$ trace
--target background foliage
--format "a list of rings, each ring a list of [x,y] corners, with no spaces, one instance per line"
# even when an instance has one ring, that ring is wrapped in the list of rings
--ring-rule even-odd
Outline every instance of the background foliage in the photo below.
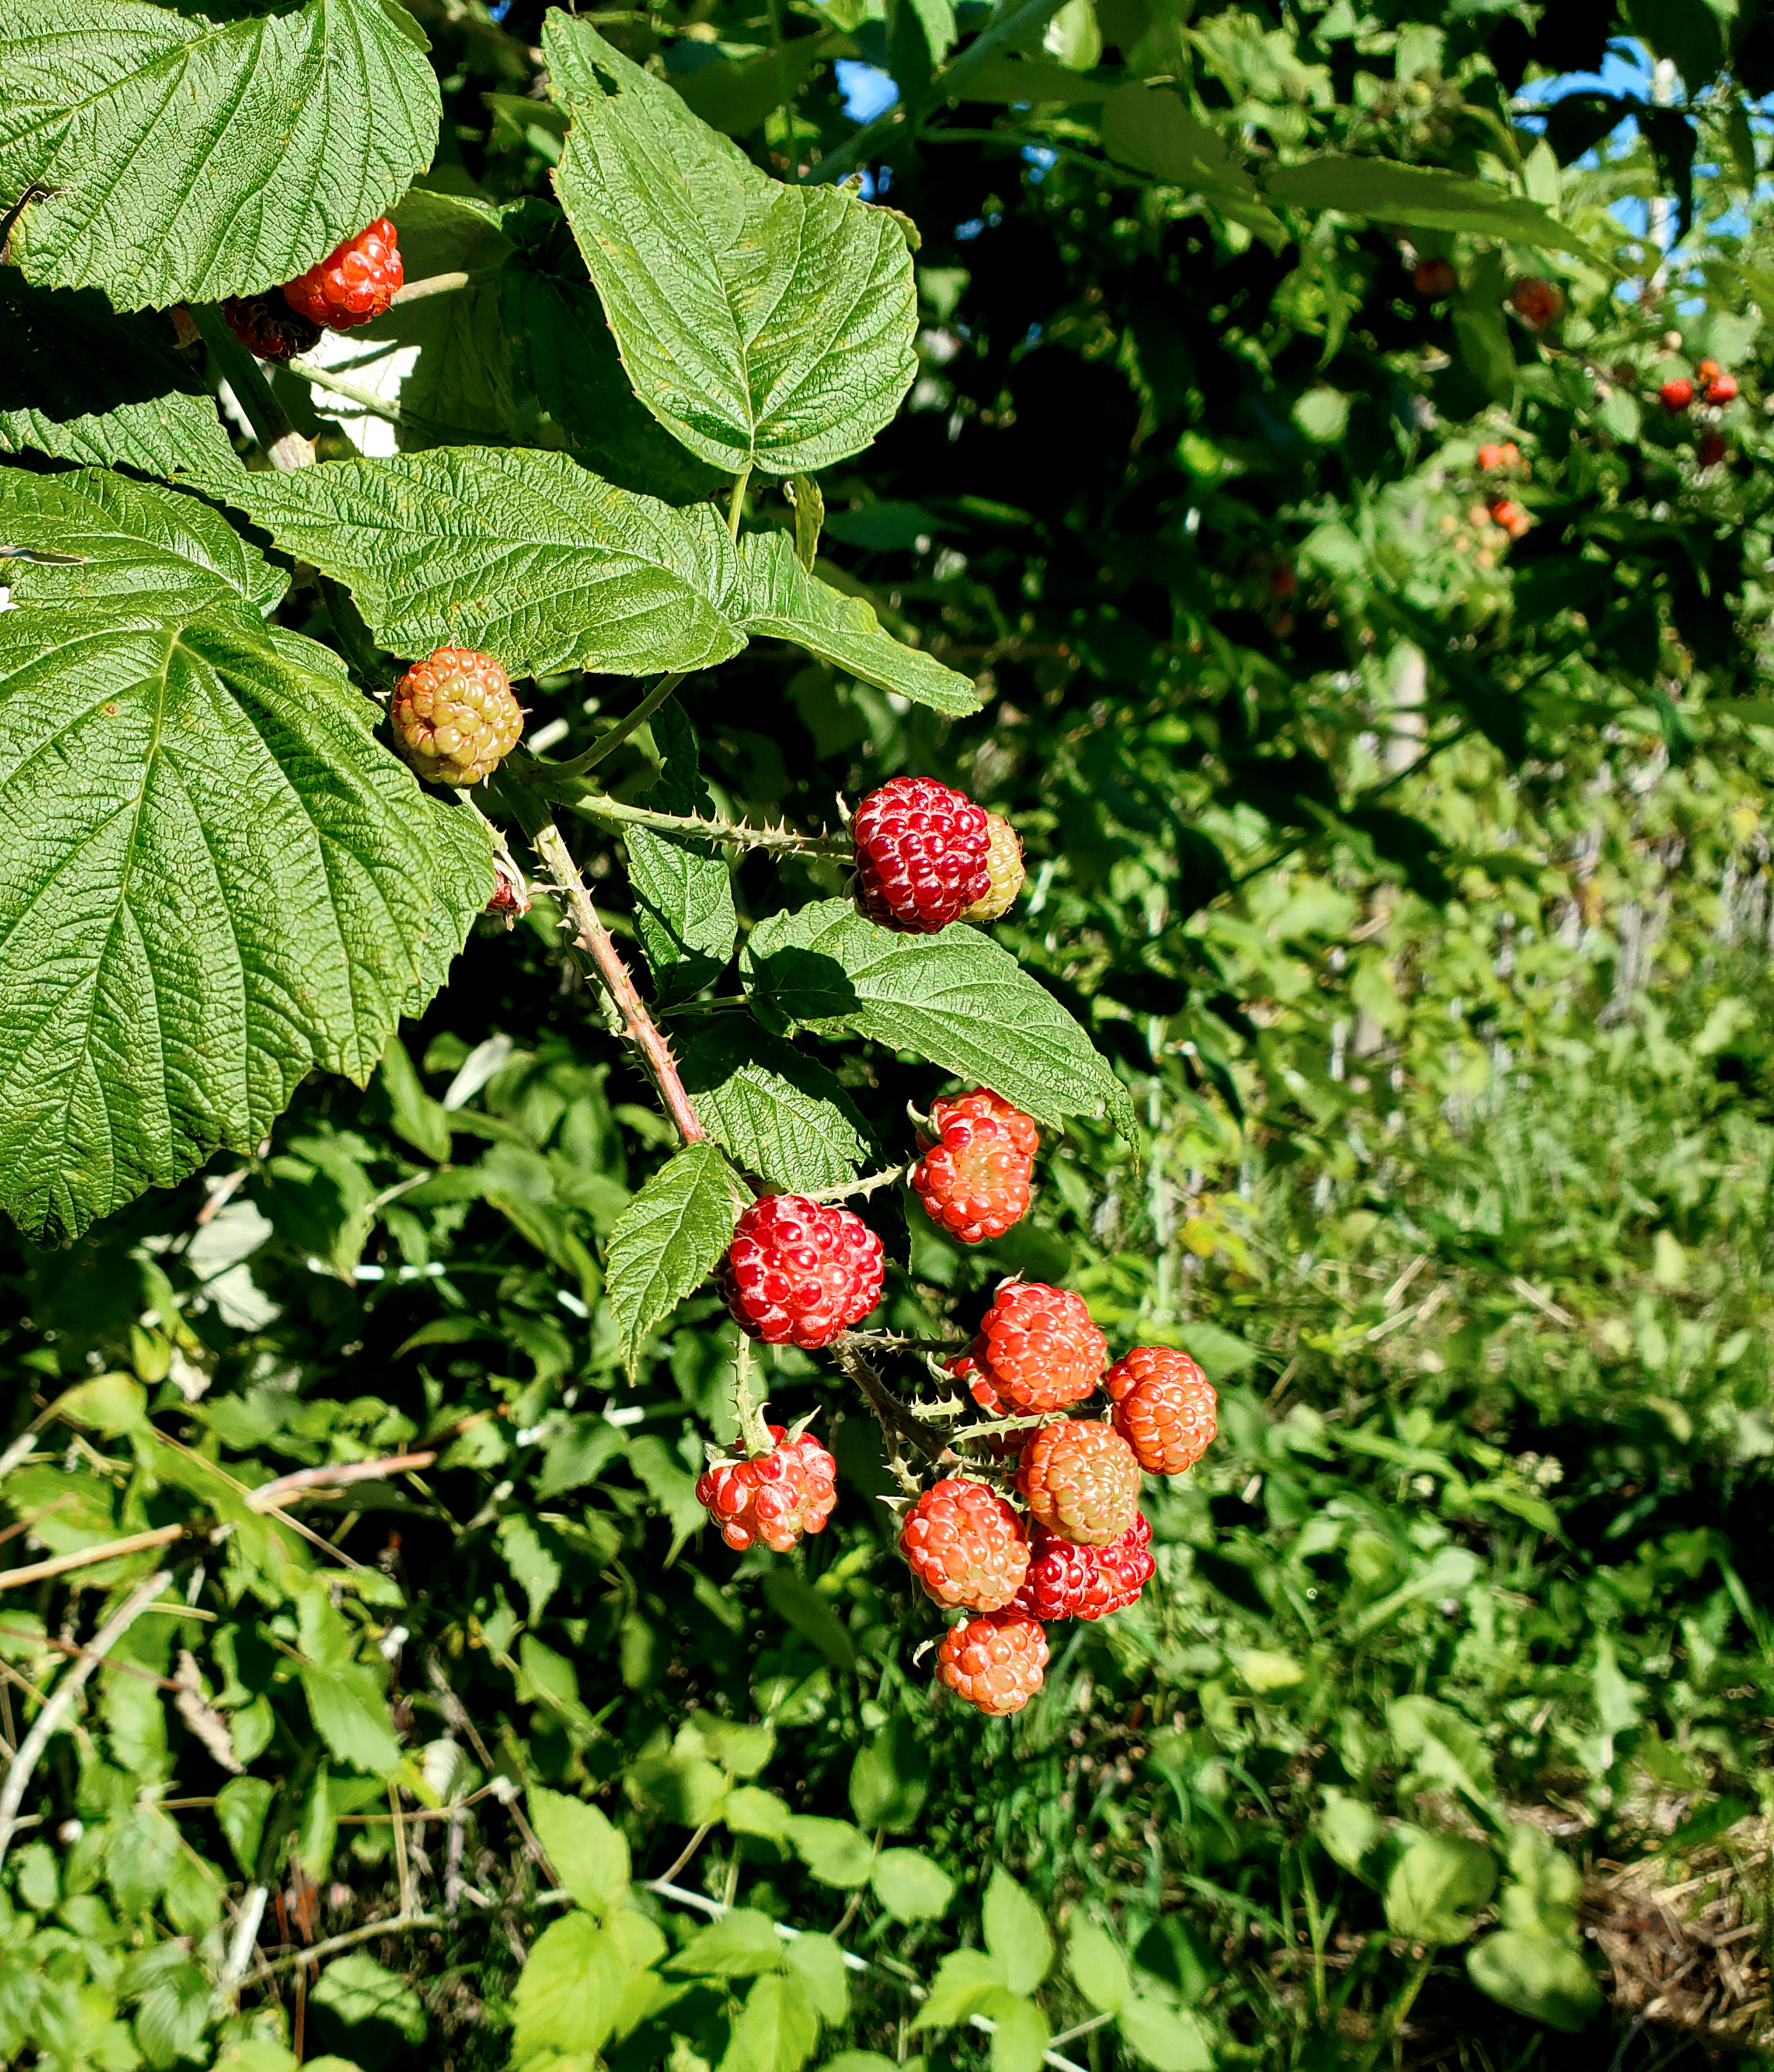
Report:
[[[698,797],[815,826],[849,795],[899,771],[929,772],[1015,820],[1029,851],[1030,894],[998,931],[1050,993],[1093,1030],[1141,1123],[1137,1145],[1075,1116],[1052,1143],[1035,1216],[984,1254],[963,1255],[877,1195],[893,1322],[970,1323],[1000,1274],[1067,1276],[1111,1338],[1186,1345],[1222,1392],[1221,1445],[1186,1482],[1155,1494],[1156,1580],[1135,1613],[1061,1633],[1045,1692],[1008,1722],[934,1704],[916,1651],[935,1630],[892,1552],[873,1426],[807,1360],[778,1355],[772,1400],[795,1415],[817,1407],[845,1474],[838,1516],[793,1559],[733,1559],[700,1529],[700,1434],[727,1430],[731,1330],[693,1293],[629,1373],[605,1288],[609,1239],[669,1134],[556,950],[556,923],[479,923],[446,990],[383,1054],[366,1091],[310,1079],[256,1156],[126,1206],[64,1249],[9,1244],[4,1357],[17,1380],[6,1495],[18,1563],[187,1527],[192,1536],[16,1591],[0,1605],[0,1733],[25,1732],[72,1649],[145,1578],[169,1566],[189,1613],[139,1620],[50,1746],[6,1864],[0,2057],[23,2064],[453,2066],[1673,2063],[1707,2044],[1766,2049],[1769,1637],[1766,1232],[1773,1153],[1764,794],[1774,708],[1760,693],[1769,539],[1758,97],[1774,88],[1774,44],[1758,10],[904,3],[600,16],[605,32],[777,177],[862,166],[918,228],[918,371],[907,412],[848,460],[817,454],[827,516],[819,571],[988,702],[953,717],[865,680],[865,665],[750,646],[611,762],[611,791],[634,800],[700,754]],[[388,199],[410,277],[460,267],[460,291],[335,343],[339,388],[276,376],[278,398],[323,453],[544,446],[692,506],[715,479],[628,400],[582,266],[541,196],[575,176],[565,111],[540,88],[538,10],[417,8],[443,99],[428,174],[425,67],[392,9],[372,97],[384,118],[330,239]],[[33,472],[92,459],[165,475],[232,467],[198,360],[158,316],[130,319],[128,373],[96,328],[73,361],[41,346],[0,392],[0,443]],[[941,1071],[881,1044],[804,1035],[793,1052],[746,1047],[700,978],[662,1000],[694,1097],[748,1070],[839,1178],[901,1154]],[[32,279],[119,310],[162,299],[178,218],[24,242]],[[584,645],[529,652],[559,754],[630,704],[588,611]],[[271,1478],[412,1449],[436,1462],[306,1505],[299,1538],[248,1495]],[[1666,376],[1711,353],[1737,373],[1721,465],[1698,466],[1695,423],[1657,409]],[[748,857],[732,886],[748,927],[785,894],[835,895],[826,861]],[[1506,491],[1534,522],[1517,541],[1489,520],[1480,446],[1513,438],[1526,458]],[[225,22],[299,73],[318,8]],[[255,520],[287,523],[310,476],[227,479]],[[1555,278],[1569,310],[1537,335],[1506,310],[1511,278]],[[331,641],[312,567],[298,561],[272,623]],[[179,143],[113,104],[87,149],[170,153]],[[1634,36],[1676,68],[1590,88],[1612,36]],[[23,179],[64,175],[0,114],[0,161]],[[842,1084],[852,1136],[836,1143],[793,1099]],[[264,279],[313,257],[268,205]],[[149,41],[195,38],[190,13],[132,6]],[[897,104],[858,131],[840,95],[897,85]],[[54,9],[8,25],[53,70]],[[1420,257],[1456,263],[1439,300],[1412,287]],[[316,1967],[295,1952],[396,1917]]]

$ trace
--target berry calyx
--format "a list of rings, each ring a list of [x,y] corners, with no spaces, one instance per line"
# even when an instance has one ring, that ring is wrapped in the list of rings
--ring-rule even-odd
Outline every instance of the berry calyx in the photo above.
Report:
[[[1513,441],[1500,443],[1491,442],[1481,446],[1477,454],[1478,465],[1481,471],[1489,471],[1512,470],[1521,464],[1521,456],[1518,447]]]
[[[970,1350],[951,1363],[950,1371],[967,1383],[977,1404],[991,1412],[1041,1412],[1063,1410],[1094,1390],[1107,1363],[1107,1346],[1080,1296],[1042,1284],[1011,1281],[1001,1285]]]
[[[782,1425],[767,1426],[774,1446],[761,1456],[712,1465],[698,1480],[695,1493],[731,1548],[742,1552],[760,1539],[774,1552],[786,1552],[803,1534],[820,1532],[836,1506],[836,1464],[832,1455],[807,1433],[790,1441]]]
[[[1104,1547],[1119,1539],[1132,1525],[1136,1515],[1140,1467],[1129,1443],[1107,1424],[1062,1420],[1037,1429],[1025,1443],[1017,1473],[1017,1486],[1037,1522],[1074,1543]]]
[[[901,776],[867,795],[856,810],[852,825],[857,874],[857,905],[866,917],[880,925],[905,932],[936,932],[985,897],[990,890],[988,818],[983,808],[958,791],[930,779]]]
[[[1704,434],[1696,443],[1695,457],[1697,464],[1702,470],[1711,467],[1724,461],[1728,450],[1727,442],[1721,434],[1713,432]]]
[[[290,307],[277,290],[256,294],[228,298],[222,305],[223,317],[233,334],[257,358],[281,364],[311,351],[319,342],[322,327]]]
[[[1029,1549],[1023,1521],[1017,1512],[988,1484],[960,1478],[945,1478],[919,1497],[905,1516],[899,1538],[900,1548],[923,1590],[940,1605],[991,1611],[1008,1605],[1021,1585],[1028,1568]]]
[[[504,672],[491,657],[475,651],[442,647],[409,669],[396,687],[390,701],[390,719],[396,740],[406,758],[422,779],[447,786],[463,788],[484,779],[515,746],[523,729],[523,715]]]
[[[956,917],[959,919],[978,926],[998,920],[1009,908],[1022,889],[1025,877],[1022,845],[1012,826],[1001,816],[988,812],[988,890]]]
[[[291,309],[319,325],[339,331],[368,323],[385,313],[404,282],[404,265],[392,223],[381,217],[343,242],[326,258],[284,286],[282,293]]]
[[[1141,1469],[1150,1474],[1174,1475],[1184,1473],[1198,1461],[1217,1435],[1217,1398],[1213,1388],[1197,1364],[1185,1352],[1169,1347],[1135,1347],[1111,1368],[1104,1377],[1104,1388],[1115,1404],[1112,1424],[1131,1448]]]
[[[1664,382],[1658,390],[1658,400],[1662,408],[1671,415],[1678,415],[1688,409],[1692,402],[1694,393],[1694,384],[1685,378],[1675,377]]]
[[[1738,393],[1738,384],[1732,375],[1720,373],[1708,382],[1704,392],[1705,401],[1710,405],[1721,406],[1735,399]]]
[[[522,874],[504,854],[495,857],[495,884],[494,892],[483,911],[487,917],[502,919],[508,931],[515,926],[517,920],[528,912],[531,903],[528,884]]]
[[[1542,278],[1530,276],[1519,278],[1509,288],[1506,300],[1517,315],[1532,330],[1546,329],[1562,314],[1566,301],[1561,290]]]
[[[1045,1637],[1040,1622],[1022,1614],[1000,1610],[967,1620],[950,1629],[938,1647],[936,1671],[937,1679],[977,1710],[998,1716],[1020,1710],[1041,1687],[1049,1655]]]
[[[1030,1200],[1029,1178],[1040,1137],[1033,1120],[988,1091],[979,1090],[955,1100],[938,1100],[930,1111],[936,1141],[919,1141],[925,1154],[913,1169],[910,1182],[932,1219],[963,1243],[975,1244],[1001,1235],[1026,1213]]]
[[[736,1321],[749,1336],[772,1344],[788,1342],[810,1350],[825,1346],[872,1310],[881,1297],[885,1256],[880,1238],[853,1212],[794,1194],[765,1197],[745,1211],[716,1275],[717,1286]]]
[[[1415,268],[1412,277],[1413,287],[1417,294],[1427,299],[1434,300],[1442,299],[1454,293],[1458,285],[1458,276],[1452,262],[1443,256],[1421,260]]]

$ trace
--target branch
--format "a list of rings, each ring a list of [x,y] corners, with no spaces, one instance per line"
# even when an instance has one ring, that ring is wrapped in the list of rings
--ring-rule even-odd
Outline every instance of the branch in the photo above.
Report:
[[[33,1724],[7,1769],[3,1785],[0,1785],[0,1862],[3,1860],[18,1823],[18,1808],[37,1763],[84,1685],[105,1657],[172,1580],[170,1570],[159,1570],[141,1582],[94,1637],[79,1663],[66,1672]]]
[[[400,1914],[388,1919],[368,1923],[284,1957],[263,1961],[253,1975],[256,1980],[295,1967],[317,1964],[335,1954],[367,1940],[413,1930],[443,1926],[441,1916],[423,1913],[416,1914]]]
[[[928,1431],[905,1403],[889,1390],[871,1365],[862,1346],[853,1342],[849,1334],[841,1334],[829,1348],[840,1368],[861,1389],[875,1412],[891,1447],[889,1463],[908,1493],[916,1490],[916,1480],[906,1472],[894,1440],[908,1440],[929,1462],[936,1462],[949,1451],[947,1440]]]
[[[592,820],[619,827],[630,825],[740,847],[853,858],[855,845],[848,836],[808,835],[784,826],[758,828],[745,823],[688,815],[672,815],[595,794],[570,800],[573,810]]]
[[[652,1020],[608,931],[598,916],[579,871],[554,823],[548,821],[535,837],[535,845],[565,902],[576,931],[576,944],[589,955],[685,1145],[704,1141],[707,1136],[682,1082],[667,1042]]]
[[[816,1203],[831,1203],[865,1197],[898,1181],[910,1172],[916,1160],[878,1173],[851,1184],[806,1194],[801,1198]],[[882,1342],[884,1334],[870,1334],[876,1342]],[[907,1344],[919,1342],[906,1340]]]
[[[271,389],[257,359],[236,339],[216,303],[193,302],[187,306],[211,359],[252,425],[275,470],[293,472],[314,462],[314,445],[298,432]]]
[[[555,779],[582,776],[608,757],[668,701],[685,680],[686,672],[666,674],[643,697],[635,709],[581,754],[555,764],[536,763],[534,771]]]
[[[183,1536],[189,1528],[179,1523],[156,1528],[97,1546],[53,1557],[0,1574],[0,1590],[18,1587],[84,1567],[154,1548],[166,1546]]]
[[[308,1493],[417,1470],[432,1465],[437,1457],[434,1451],[426,1450],[366,1462],[335,1464],[294,1472],[253,1490],[245,1499],[247,1508],[261,1513],[296,1500]]]

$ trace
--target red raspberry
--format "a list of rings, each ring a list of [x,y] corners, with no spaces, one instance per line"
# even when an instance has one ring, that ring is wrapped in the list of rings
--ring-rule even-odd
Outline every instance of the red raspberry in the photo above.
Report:
[[[1518,447],[1513,442],[1486,443],[1480,446],[1476,458],[1481,471],[1488,471],[1512,470],[1520,465],[1521,456]]]
[[[338,245],[328,257],[284,286],[283,294],[291,308],[318,324],[339,331],[368,323],[385,313],[404,282],[404,268],[392,224],[382,217]]]
[[[1008,821],[1000,816],[988,812],[988,846],[987,866],[989,884],[988,890],[956,918],[977,926],[997,920],[1008,911],[1021,890],[1025,877],[1021,841]]]
[[[1143,1515],[1137,1515],[1127,1531],[1105,1548],[1075,1544],[1038,1525],[1033,1531],[1029,1571],[1011,1608],[1048,1622],[1073,1617],[1089,1622],[1127,1608],[1135,1601],[1156,1567],[1149,1551],[1152,1528]]]
[[[901,1531],[899,1545],[922,1588],[939,1605],[992,1612],[1008,1604],[1022,1584],[1029,1563],[1029,1545],[1022,1519],[989,1485],[967,1479],[947,1477],[921,1495],[905,1515]]]
[[[1143,1515],[1136,1515],[1131,1527],[1115,1541],[1098,1551],[1097,1586],[1078,1615],[1086,1618],[1109,1615],[1131,1606],[1156,1571],[1156,1563],[1150,1552],[1151,1525]]]
[[[1665,411],[1673,415],[1681,414],[1690,406],[1694,392],[1693,384],[1686,379],[1677,377],[1663,382],[1658,391],[1658,401]]]
[[[1530,329],[1542,330],[1556,320],[1565,307],[1565,299],[1561,290],[1540,277],[1525,277],[1513,282],[1507,295],[1508,304]]]
[[[1104,1378],[1104,1388],[1114,1402],[1113,1426],[1131,1445],[1141,1468],[1152,1474],[1179,1475],[1194,1465],[1216,1437],[1216,1393],[1199,1367],[1186,1353],[1168,1347],[1136,1347],[1112,1367]]]
[[[1695,449],[1695,461],[1700,468],[1706,469],[1717,465],[1725,458],[1728,450],[1727,442],[1723,437],[1716,432],[1705,434],[1697,442]]]
[[[803,1534],[820,1532],[836,1506],[836,1464],[832,1456],[808,1433],[789,1442],[784,1427],[772,1424],[766,1428],[775,1444],[771,1451],[758,1457],[711,1466],[697,1481],[696,1493],[732,1548],[742,1552],[759,1538],[776,1552],[786,1552]]]
[[[1043,1629],[1035,1619],[1019,1613],[999,1610],[951,1626],[938,1647],[937,1678],[976,1709],[989,1715],[1004,1715],[1020,1710],[1041,1687],[1049,1652]]]
[[[253,295],[228,298],[222,305],[224,319],[236,338],[259,359],[282,363],[311,351],[319,342],[321,327],[290,307],[277,290]]]
[[[1530,528],[1531,521],[1520,507],[1508,499],[1497,498],[1492,500],[1488,506],[1488,514],[1493,522],[1506,531],[1512,539],[1521,537]]]
[[[1452,262],[1443,256],[1419,261],[1413,273],[1413,286],[1417,294],[1427,299],[1442,299],[1453,294],[1458,285],[1458,275]]]
[[[1107,1346],[1078,1295],[1042,1284],[1012,1281],[1002,1285],[971,1350],[951,1363],[950,1371],[967,1382],[977,1403],[995,1414],[1057,1411],[1082,1400],[1094,1389],[1107,1363]]]
[[[1721,373],[1709,381],[1704,392],[1705,401],[1712,405],[1723,405],[1735,399],[1738,393],[1738,384],[1733,376]]]
[[[901,776],[865,796],[852,820],[860,911],[878,924],[905,932],[936,932],[988,894],[991,888],[988,817],[984,810],[959,791],[930,779]]]
[[[771,1344],[789,1342],[809,1350],[825,1346],[875,1308],[883,1285],[884,1254],[880,1238],[852,1212],[790,1194],[764,1197],[740,1217],[733,1240],[717,1271],[717,1285],[736,1320],[750,1336]]]
[[[1696,366],[1696,378],[1703,386],[1718,379],[1723,372],[1719,364],[1710,357],[1702,359]]]
[[[931,1123],[938,1135],[934,1145],[919,1137],[925,1154],[912,1170],[911,1183],[930,1219],[963,1243],[975,1244],[1001,1235],[1026,1213],[1030,1201],[1029,1176],[1040,1137],[1033,1120],[988,1091],[979,1090],[955,1100],[939,1100],[932,1105]]]
[[[1075,1544],[1107,1547],[1126,1533],[1136,1517],[1140,1466],[1128,1442],[1107,1424],[1062,1420],[1037,1428],[1025,1443],[1017,1474],[1017,1485],[1037,1522]]]
[[[502,919],[508,931],[515,927],[518,919],[528,913],[531,904],[528,887],[523,876],[503,854],[495,857],[495,884],[493,894],[484,911],[487,916]]]
[[[504,672],[489,656],[474,651],[442,647],[410,668],[396,687],[390,702],[390,719],[396,741],[417,774],[431,782],[458,787],[471,786],[487,776],[515,746],[523,730],[523,716]]]

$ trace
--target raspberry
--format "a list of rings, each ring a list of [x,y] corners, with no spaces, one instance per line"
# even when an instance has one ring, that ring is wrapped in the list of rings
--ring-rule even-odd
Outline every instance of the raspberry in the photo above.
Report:
[[[1002,917],[1018,896],[1025,878],[1021,841],[1008,821],[1000,816],[988,812],[988,847],[987,865],[990,888],[956,918],[976,925],[993,922]]]
[[[925,1154],[912,1170],[911,1183],[930,1219],[963,1243],[975,1244],[1001,1235],[1026,1213],[1030,1200],[1029,1175],[1040,1137],[1033,1120],[989,1091],[979,1090],[955,1100],[939,1100],[932,1105],[931,1121],[938,1139],[933,1145],[919,1138]]]
[[[1137,1513],[1140,1466],[1128,1442],[1107,1424],[1063,1420],[1037,1428],[1025,1443],[1017,1474],[1017,1485],[1037,1522],[1074,1543],[1104,1547],[1119,1539],[1132,1524]]]
[[[1132,1449],[1141,1468],[1148,1473],[1174,1475],[1184,1473],[1200,1458],[1216,1436],[1216,1393],[1197,1364],[1185,1353],[1168,1347],[1136,1347],[1114,1365],[1104,1377],[1104,1388],[1115,1404],[1112,1424]]]
[[[1710,380],[1704,391],[1704,400],[1710,405],[1721,406],[1735,399],[1738,393],[1738,385],[1734,376],[1721,373]]]
[[[1519,538],[1529,529],[1531,521],[1521,508],[1509,500],[1499,498],[1492,500],[1487,508],[1490,520],[1507,532],[1512,538]]]
[[[1718,433],[1707,433],[1697,442],[1695,450],[1696,462],[1700,468],[1706,469],[1717,465],[1725,458],[1728,450],[1726,440]]]
[[[1526,325],[1534,330],[1543,330],[1558,319],[1564,309],[1564,296],[1559,289],[1540,277],[1523,277],[1512,284],[1507,296],[1508,303]]]
[[[699,1479],[695,1492],[732,1548],[742,1552],[759,1539],[776,1552],[786,1552],[804,1533],[819,1533],[836,1507],[834,1458],[809,1433],[787,1441],[785,1427],[772,1424],[766,1428],[776,1445],[762,1456],[712,1466]]]
[[[409,669],[392,693],[390,717],[396,739],[409,763],[423,779],[456,787],[471,786],[487,776],[514,748],[523,730],[523,716],[503,669],[489,656],[474,651],[442,647]]]
[[[867,918],[883,926],[907,932],[936,932],[990,892],[988,818],[983,809],[960,792],[930,779],[901,776],[865,796],[852,822],[858,878],[857,904]]]
[[[1452,262],[1445,257],[1438,257],[1423,260],[1415,266],[1412,278],[1415,292],[1427,300],[1443,299],[1453,293],[1458,286],[1458,275]]]
[[[997,1716],[1020,1711],[1040,1688],[1049,1653],[1045,1634],[1037,1620],[1019,1613],[999,1610],[951,1626],[938,1649],[936,1674],[938,1679],[981,1712]]]
[[[1693,384],[1686,379],[1677,377],[1663,382],[1658,391],[1658,400],[1664,409],[1670,414],[1676,415],[1685,412],[1691,404],[1694,392]]]
[[[1703,386],[1718,379],[1723,371],[1719,362],[1709,357],[1702,359],[1696,366],[1696,378]]]
[[[1156,1562],[1150,1553],[1151,1526],[1143,1515],[1136,1515],[1133,1523],[1120,1538],[1098,1552],[1098,1590],[1103,1593],[1099,1602],[1094,1593],[1078,1615],[1087,1618],[1111,1614],[1131,1606],[1156,1571]]]
[[[733,1239],[717,1272],[717,1285],[738,1324],[751,1336],[772,1344],[790,1342],[807,1350],[823,1346],[868,1314],[878,1302],[883,1283],[884,1256],[881,1240],[859,1217],[847,1210],[790,1194],[764,1197],[740,1217]]]
[[[926,1593],[941,1605],[994,1611],[1008,1604],[1022,1585],[1029,1563],[1029,1545],[1021,1518],[1008,1503],[984,1482],[947,1477],[920,1496],[905,1517],[899,1539],[900,1548]]]
[[[222,305],[224,320],[237,339],[258,358],[269,361],[284,362],[312,350],[319,343],[321,327],[291,308],[277,290],[257,294],[228,298]]]
[[[1521,457],[1519,449],[1513,441],[1501,443],[1487,443],[1480,448],[1477,457],[1478,465],[1482,471],[1489,471],[1513,469],[1520,465]]]
[[[329,257],[282,288],[290,307],[319,325],[339,331],[368,323],[385,313],[404,282],[404,267],[392,223],[382,217],[337,246]]]
[[[1012,1281],[1001,1285],[971,1350],[951,1364],[950,1371],[967,1382],[977,1403],[991,1412],[1057,1412],[1091,1393],[1107,1363],[1107,1346],[1078,1295],[1041,1284]]]
[[[1049,1622],[1073,1617],[1090,1622],[1127,1608],[1136,1599],[1156,1568],[1150,1552],[1151,1527],[1143,1515],[1136,1515],[1128,1531],[1106,1548],[1076,1544],[1039,1526],[1034,1529],[1029,1572],[1010,1609]]]

